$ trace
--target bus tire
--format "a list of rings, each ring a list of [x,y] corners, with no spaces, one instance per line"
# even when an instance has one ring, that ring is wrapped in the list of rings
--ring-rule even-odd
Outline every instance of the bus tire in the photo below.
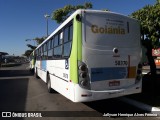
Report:
[[[54,90],[51,88],[51,82],[49,74],[47,74],[47,88],[49,93],[53,93]]]

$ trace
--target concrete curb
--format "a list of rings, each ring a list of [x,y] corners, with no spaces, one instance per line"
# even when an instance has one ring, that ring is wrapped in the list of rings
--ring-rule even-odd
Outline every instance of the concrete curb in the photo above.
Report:
[[[129,98],[123,97],[119,98],[117,98],[121,101],[127,103],[141,109],[149,112],[157,114],[159,117],[160,115],[160,109],[156,107],[151,106],[140,102]]]

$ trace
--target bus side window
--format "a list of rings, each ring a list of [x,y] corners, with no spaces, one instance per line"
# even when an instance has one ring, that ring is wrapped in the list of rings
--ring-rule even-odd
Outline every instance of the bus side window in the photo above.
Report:
[[[66,42],[68,43],[65,43],[63,47],[64,47],[63,56],[65,57],[69,57],[71,48],[71,42]]]
[[[40,47],[41,51],[41,55],[40,59],[43,60],[43,45]]]
[[[63,33],[62,31],[59,35],[59,43],[60,45],[63,44]]]
[[[66,27],[64,31],[64,43],[68,41],[69,37],[68,32],[69,34],[68,29],[70,28]]]
[[[47,43],[45,43],[44,46],[44,53],[43,51],[44,55],[43,53],[43,59],[46,60],[47,60]]]
[[[72,24],[69,28],[69,41],[72,41],[73,37],[73,26]]]
[[[40,57],[41,53],[40,52],[40,47],[38,50],[38,60],[40,60]]]
[[[62,54],[62,45],[59,46],[54,48],[54,57],[57,58],[61,58]]]
[[[54,56],[53,54],[54,58],[61,58],[62,54],[62,45],[60,45],[60,34],[58,34],[55,36],[54,43]]]
[[[41,60],[41,46],[39,49],[39,60]]]
[[[54,39],[54,47],[58,46],[59,42],[58,41],[58,35],[56,35]]]
[[[48,42],[48,59],[52,59],[53,54],[53,50],[52,45],[53,38],[51,38]]]
[[[71,24],[70,26],[65,28],[64,33],[64,39],[63,52],[63,57],[66,57],[64,58],[69,57],[71,49],[71,45],[73,37],[73,27]]]

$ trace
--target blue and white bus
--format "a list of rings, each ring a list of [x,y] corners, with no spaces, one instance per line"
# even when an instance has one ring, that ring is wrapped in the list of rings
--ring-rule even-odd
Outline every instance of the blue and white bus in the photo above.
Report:
[[[40,77],[46,84],[47,82],[48,91],[51,92],[54,90],[58,92],[74,102],[79,102],[92,101],[117,97],[141,92],[142,81],[141,76],[142,71],[141,58],[140,30],[140,25],[138,21],[129,17],[116,13],[97,10],[85,10],[81,9],[76,11],[57,28],[44,42],[37,47],[34,53],[35,57],[35,64],[34,68],[36,77]]]

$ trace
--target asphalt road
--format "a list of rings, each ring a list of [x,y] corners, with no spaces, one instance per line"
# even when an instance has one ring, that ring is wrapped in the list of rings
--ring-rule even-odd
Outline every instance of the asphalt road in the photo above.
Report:
[[[125,115],[131,114],[135,115],[137,113],[141,113],[142,115],[147,112],[134,107],[126,103],[122,102],[117,99],[100,100],[100,101],[81,103],[74,103],[63,96],[57,92],[50,94],[47,91],[47,87],[45,83],[41,80],[40,79],[36,79],[29,71],[28,64],[22,64],[24,65],[14,67],[6,68],[0,68],[0,116],[1,114],[0,119],[1,120],[2,112],[17,112],[21,113],[26,112],[39,112],[44,117],[42,118],[38,118],[38,120],[44,119],[47,120],[69,119],[76,120],[80,119],[91,120],[89,119],[95,120],[112,119],[120,120],[125,119],[123,120],[134,119],[146,119],[150,120],[151,117],[122,117],[121,118],[120,113],[127,114]],[[21,120],[32,119],[34,120],[36,118],[28,118],[24,117],[24,118],[19,117],[18,119]],[[104,114],[108,115],[107,116],[103,117]],[[159,119],[155,117],[151,119]],[[114,115],[110,118],[109,115]]]

